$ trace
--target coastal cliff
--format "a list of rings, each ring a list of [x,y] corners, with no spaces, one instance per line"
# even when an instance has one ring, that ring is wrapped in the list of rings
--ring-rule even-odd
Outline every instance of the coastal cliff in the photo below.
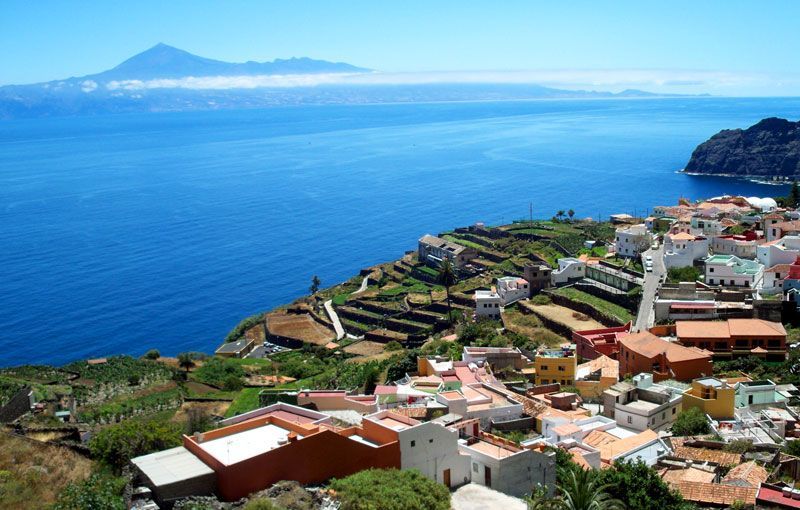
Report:
[[[722,130],[700,145],[695,149],[684,171],[688,173],[711,175],[725,175],[741,177],[772,178],[800,178],[800,123],[774,117],[765,119],[746,129]]]

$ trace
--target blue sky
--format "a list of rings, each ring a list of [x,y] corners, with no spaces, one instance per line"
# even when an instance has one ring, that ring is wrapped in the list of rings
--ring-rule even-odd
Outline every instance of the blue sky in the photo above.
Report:
[[[229,61],[264,60],[301,56],[347,62],[401,76],[448,71],[453,76],[505,76],[556,85],[613,90],[632,87],[675,92],[706,92],[735,95],[800,95],[800,2],[782,1],[557,2],[400,1],[239,2],[183,1],[155,2],[30,1],[3,0],[0,6],[0,84],[29,83],[100,72],[161,41],[203,56]]]

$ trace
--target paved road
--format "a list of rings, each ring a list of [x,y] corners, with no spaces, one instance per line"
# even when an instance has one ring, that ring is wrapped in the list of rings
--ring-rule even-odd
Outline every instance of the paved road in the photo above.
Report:
[[[527,505],[523,500],[498,492],[484,486],[474,483],[470,483],[461,487],[452,493],[451,505],[453,510],[527,510]]]
[[[648,249],[642,256],[643,263],[644,265],[644,256],[651,255],[653,259],[653,272],[645,272],[645,281],[643,286],[642,297],[636,320],[633,327],[634,331],[642,331],[654,326],[654,312],[653,305],[658,288],[660,284],[660,279],[666,272],[663,260],[664,247],[662,243],[657,250]]]
[[[361,284],[358,290],[354,291],[351,295],[355,295],[364,292],[367,288],[368,287],[368,283],[369,275],[368,275],[363,278],[363,279]]]
[[[324,303],[324,307],[326,311],[334,326],[335,331],[337,336],[337,340],[341,339],[345,336],[345,332],[343,327],[332,305],[332,300],[329,300]]]

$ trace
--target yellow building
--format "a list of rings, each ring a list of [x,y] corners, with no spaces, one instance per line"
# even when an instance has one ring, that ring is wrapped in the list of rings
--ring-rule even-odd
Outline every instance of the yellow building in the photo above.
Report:
[[[574,386],[577,369],[577,358],[574,350],[566,349],[559,350],[544,350],[537,353],[534,360],[535,376],[535,384],[539,385],[559,383],[563,386]]]
[[[595,398],[600,397],[605,390],[616,384],[619,380],[619,362],[602,354],[597,358],[577,366],[576,376],[574,385],[581,397],[586,398]]]
[[[704,413],[715,419],[726,419],[733,418],[734,414],[735,400],[735,389],[724,381],[713,377],[704,377],[706,378],[695,379],[692,383],[692,387],[684,392],[682,405],[683,411],[693,407],[697,407]]]

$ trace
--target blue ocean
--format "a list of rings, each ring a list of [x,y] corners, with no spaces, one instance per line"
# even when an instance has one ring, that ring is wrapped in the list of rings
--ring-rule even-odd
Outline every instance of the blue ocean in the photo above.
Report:
[[[785,194],[787,188],[731,179],[678,174],[696,145],[721,129],[748,126],[766,116],[800,117],[800,99],[671,98],[667,99],[571,100],[418,104],[303,106],[255,110],[166,113],[5,121],[0,129],[0,366],[28,363],[62,364],[75,359],[119,353],[141,354],[152,347],[170,355],[189,350],[212,351],[242,317],[286,303],[306,293],[314,273],[328,286],[343,281],[364,267],[395,258],[415,247],[418,236],[480,221],[495,224],[527,216],[530,202],[536,217],[550,217],[559,209],[574,209],[579,217],[605,217],[614,213],[644,214],[656,204],[674,204],[679,197],[697,198],[726,194],[770,196]]]

